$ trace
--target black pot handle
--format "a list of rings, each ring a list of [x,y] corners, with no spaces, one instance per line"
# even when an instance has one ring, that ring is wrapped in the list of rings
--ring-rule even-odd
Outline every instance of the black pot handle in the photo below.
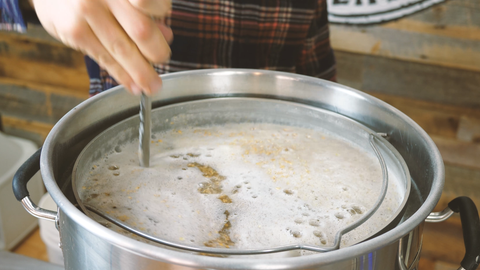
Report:
[[[19,201],[30,195],[27,189],[27,184],[30,180],[40,169],[40,157],[42,148],[40,148],[26,161],[24,162],[14,175],[12,183],[13,191],[16,198]]]
[[[27,184],[31,179],[40,169],[40,157],[42,148],[40,148],[26,161],[22,164],[15,174],[12,181],[12,186],[14,195],[18,201],[20,201],[26,210],[32,215],[36,217],[45,219],[50,220],[56,220],[57,212],[52,211],[40,208],[31,201],[27,187]]]
[[[450,202],[448,205],[449,208],[455,212],[460,213],[461,223],[462,223],[463,235],[465,245],[466,253],[460,265],[466,270],[476,270],[480,263],[480,221],[478,212],[476,207],[473,201],[468,197],[458,197]]]

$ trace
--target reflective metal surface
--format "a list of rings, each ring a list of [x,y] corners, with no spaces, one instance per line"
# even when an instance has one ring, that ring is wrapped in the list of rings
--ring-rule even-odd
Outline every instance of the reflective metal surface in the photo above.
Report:
[[[433,212],[427,217],[426,222],[435,223],[442,222],[446,220],[452,216],[455,212],[448,207],[445,208],[445,209],[440,212]]]
[[[139,154],[140,166],[145,167],[150,167],[150,151],[151,129],[151,98],[145,94],[142,94],[140,104],[140,110],[139,117],[140,121],[139,130]]]
[[[93,97],[74,108],[57,123],[48,136],[43,148],[41,159],[41,171],[47,189],[59,208],[59,224],[66,269],[184,269],[193,268],[218,269],[398,269],[398,250],[399,240],[413,231],[414,239],[421,238],[421,230],[417,230],[438,202],[443,187],[444,177],[443,162],[436,146],[425,132],[414,122],[399,111],[385,103],[359,91],[319,79],[288,73],[252,70],[200,70],[163,75],[164,86],[162,91],[153,97],[153,108],[183,101],[222,97],[259,97],[286,100],[319,107],[352,118],[375,131],[389,134],[389,141],[405,159],[414,182],[408,203],[399,225],[376,237],[351,247],[326,253],[301,257],[279,258],[257,257],[248,259],[211,257],[148,245],[120,235],[109,230],[90,219],[74,206],[75,201],[71,189],[71,173],[74,161],[80,152],[91,139],[114,123],[138,113],[138,101],[120,87]],[[418,241],[413,241],[411,252],[419,250]]]
[[[41,208],[34,203],[33,202],[30,198],[29,195],[21,200],[21,202],[24,208],[32,215],[38,218],[39,218],[52,221],[56,221],[57,217],[57,212],[56,212]]]
[[[398,258],[398,265],[400,270],[413,270],[417,268],[420,258],[422,243],[423,238],[421,234],[417,229],[411,232],[410,232],[408,236],[400,239],[399,241]],[[416,237],[420,239],[420,242],[416,241]]]

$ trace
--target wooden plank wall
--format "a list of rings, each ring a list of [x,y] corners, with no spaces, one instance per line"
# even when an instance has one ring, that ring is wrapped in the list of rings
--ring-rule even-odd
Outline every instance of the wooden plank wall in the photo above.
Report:
[[[81,54],[66,47],[53,39],[40,26],[31,26],[27,34],[20,34],[9,32],[0,32],[0,112],[3,129],[6,133],[30,139],[41,145],[49,131],[58,120],[73,107],[88,97],[88,78],[83,59]]]
[[[451,0],[397,21],[375,26],[358,27],[354,26],[331,25],[331,33],[332,45],[336,51],[339,82],[375,96],[394,106],[417,122],[431,137],[438,147],[444,160],[446,176],[444,192],[436,210],[442,210],[452,198],[463,195],[470,196],[480,208],[480,4],[479,0]],[[464,251],[460,221],[457,215],[445,222],[436,224],[425,224],[424,241],[420,269],[456,269],[463,258]]]
[[[399,20],[378,26],[368,27],[361,27],[334,25],[331,29],[332,45],[338,50],[397,59],[434,65],[458,68],[466,70],[480,71],[480,2],[476,0],[449,0],[442,4],[436,5],[426,10]]]
[[[451,0],[397,21],[376,26],[353,26],[331,25],[331,41],[336,53],[339,82],[375,96],[394,106],[417,122],[432,138],[439,148],[445,161],[446,171],[445,190],[437,209],[445,207],[449,200],[460,195],[470,195],[480,206],[480,122],[480,0]],[[19,136],[29,138],[41,144],[51,128],[60,117],[74,106],[88,97],[88,78],[83,62],[82,55],[62,45],[47,35],[41,27],[31,27],[26,35],[0,32],[0,112],[5,132]],[[454,269],[462,258],[463,246],[459,221],[457,216],[442,224],[427,224],[425,228],[424,246],[421,263],[422,269]]]

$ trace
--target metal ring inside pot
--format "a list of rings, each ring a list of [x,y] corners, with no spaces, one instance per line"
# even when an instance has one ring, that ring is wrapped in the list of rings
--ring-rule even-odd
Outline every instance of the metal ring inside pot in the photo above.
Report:
[[[205,117],[215,123],[222,123],[232,121],[270,122],[291,125],[301,119],[301,125],[313,128],[320,126],[328,126],[328,131],[336,133],[340,132],[347,133],[346,137],[353,141],[361,137],[365,138],[363,144],[371,146],[380,161],[383,177],[382,191],[376,203],[364,217],[347,228],[339,229],[336,235],[334,245],[326,248],[308,245],[301,245],[278,247],[259,250],[233,250],[213,248],[204,248],[200,249],[163,240],[157,241],[165,245],[191,251],[218,254],[257,254],[270,253],[297,249],[301,249],[320,252],[330,251],[339,248],[342,235],[354,229],[359,226],[375,213],[382,202],[387,189],[388,168],[389,172],[401,177],[402,201],[387,222],[377,229],[377,233],[395,223],[396,217],[401,213],[410,193],[410,181],[408,169],[400,155],[388,142],[366,127],[352,120],[337,114],[312,107],[283,101],[276,101],[248,98],[228,98],[224,99],[205,100],[172,105],[160,108],[153,112],[153,129],[161,129],[165,119],[171,119],[180,115],[190,115],[209,114],[213,117]],[[104,216],[95,209],[85,207],[80,199],[78,192],[82,186],[81,177],[88,174],[92,161],[110,151],[118,144],[118,140],[123,141],[129,141],[137,137],[136,127],[138,122],[138,116],[135,116],[111,127],[88,144],[80,155],[74,167],[72,179],[74,193],[83,211],[88,214],[90,210]],[[224,112],[221,117],[216,116],[215,110],[227,110],[235,111],[235,115],[226,116]],[[198,120],[194,117],[181,124],[189,125],[194,124],[199,125]],[[110,220],[116,223],[122,224],[118,221]],[[261,107],[262,113],[257,112]],[[378,143],[378,150],[374,141]]]

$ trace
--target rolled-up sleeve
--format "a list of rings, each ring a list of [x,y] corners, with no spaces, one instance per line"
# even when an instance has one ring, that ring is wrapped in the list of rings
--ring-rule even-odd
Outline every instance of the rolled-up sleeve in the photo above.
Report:
[[[24,20],[21,9],[19,4],[19,0],[0,0],[0,30],[14,31],[21,32],[25,32],[27,28],[26,22]]]

